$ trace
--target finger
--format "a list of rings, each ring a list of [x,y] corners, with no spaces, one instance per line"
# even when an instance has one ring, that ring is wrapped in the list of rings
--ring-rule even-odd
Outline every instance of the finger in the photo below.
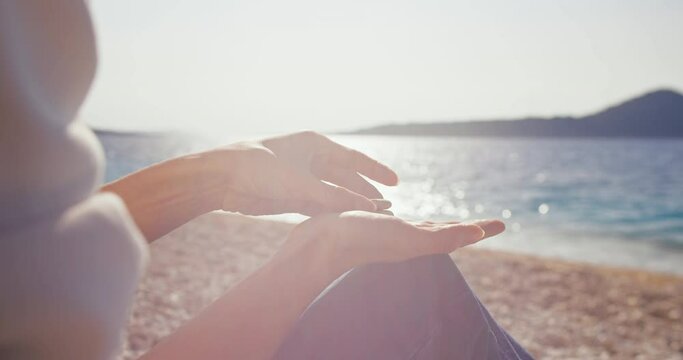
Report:
[[[379,210],[385,210],[391,208],[392,204],[392,202],[388,200],[379,198],[381,199],[371,199],[371,200],[375,205],[378,211]]]
[[[436,254],[446,254],[455,250],[460,247],[474,243],[482,239],[484,235],[484,231],[478,226],[470,224],[464,224],[421,227],[405,222],[402,224],[396,222],[392,223],[387,223],[387,227],[379,229],[371,229],[376,232],[392,239],[391,246],[383,249],[389,261],[398,261],[420,256]]]
[[[472,224],[454,224],[452,225],[447,225],[431,228],[420,228],[422,234],[420,243],[424,244],[424,250],[428,253],[450,253],[458,248],[473,244],[483,239],[485,235],[485,231],[479,226]]]
[[[321,206],[321,211],[336,212],[340,212],[354,210],[358,210],[374,212],[377,209],[373,202],[367,198],[345,188],[323,182],[310,175],[303,175],[299,173],[293,177],[296,188],[293,192],[293,198],[303,200],[307,202],[318,204]]]
[[[372,201],[361,195],[344,188],[321,181],[310,173],[306,171],[302,171],[284,162],[278,162],[274,173],[281,174],[284,182],[284,193],[280,194],[282,199],[315,203],[319,204],[329,212],[339,212],[351,210],[375,211],[376,208]]]
[[[394,216],[394,213],[392,211],[388,210],[378,210],[377,212],[381,214],[387,215]]]
[[[505,224],[499,220],[491,219],[485,220],[476,220],[467,224],[479,226],[484,232],[484,236],[477,241],[492,237],[501,233],[505,230]],[[419,228],[423,228],[430,229],[434,231],[442,230],[446,230],[453,225],[461,223],[456,221],[437,223],[429,221],[425,221],[420,223],[413,223],[413,225]],[[465,244],[461,246],[469,245],[470,244]]]
[[[346,163],[349,168],[353,169],[362,174],[367,176],[372,179],[386,185],[397,185],[398,181],[398,176],[392,169],[376,160],[358,151],[351,149],[346,149],[346,151],[340,153],[341,157],[346,159]]]
[[[410,223],[418,227],[427,227],[444,226],[458,224],[462,222],[456,220],[456,221],[439,222],[425,221],[415,222],[417,221],[411,221]]]
[[[369,199],[359,194],[342,187],[322,182],[318,182],[321,188],[323,202],[322,205],[335,212],[339,212],[355,210],[359,210],[373,212],[377,210],[375,204]]]
[[[314,216],[335,211],[321,204],[305,199],[289,199],[285,200],[256,198],[248,196],[244,196],[239,207],[239,213],[246,215],[270,215],[290,213],[296,213],[308,216]]]
[[[478,226],[485,232],[484,238],[488,238],[497,235],[501,233],[505,230],[505,225],[502,221],[491,219],[485,220],[478,220],[471,223]]]
[[[355,171],[343,168],[337,168],[333,166],[325,166],[323,167],[313,167],[312,171],[323,180],[328,181],[332,183],[346,188],[364,196],[370,199],[381,199],[383,197],[379,190],[355,172]]]
[[[387,166],[372,158],[358,151],[351,149],[327,139],[326,143],[329,147],[331,151],[328,155],[328,159],[318,157],[313,159],[315,161],[331,161],[342,165],[347,168],[351,169],[383,184],[392,186],[398,184],[398,177],[394,171]]]

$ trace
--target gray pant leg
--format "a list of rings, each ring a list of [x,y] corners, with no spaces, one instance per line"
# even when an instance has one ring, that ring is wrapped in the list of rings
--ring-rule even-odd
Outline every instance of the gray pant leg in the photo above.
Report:
[[[490,317],[471,290],[449,256],[439,255],[423,257],[396,264],[374,264],[354,269],[329,287],[305,311],[277,353],[275,359],[523,359],[531,358],[525,353],[521,354],[514,349],[516,344]]]

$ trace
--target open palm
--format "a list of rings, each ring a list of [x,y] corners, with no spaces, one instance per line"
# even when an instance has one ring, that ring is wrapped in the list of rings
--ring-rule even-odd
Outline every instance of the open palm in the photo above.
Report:
[[[337,214],[325,214],[310,219],[298,225],[292,232],[281,252],[286,253],[300,246],[317,246],[327,259],[326,263],[333,267],[333,271],[342,272],[359,265],[380,262],[397,262],[424,255],[447,253],[500,233],[506,228],[499,220],[481,220],[468,223],[450,222],[411,222],[392,216],[361,211],[351,211]]]

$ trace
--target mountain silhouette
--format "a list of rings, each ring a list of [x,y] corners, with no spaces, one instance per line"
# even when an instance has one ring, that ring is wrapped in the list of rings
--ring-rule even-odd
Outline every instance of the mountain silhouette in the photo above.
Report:
[[[581,117],[528,118],[512,120],[462,121],[430,123],[389,124],[354,131],[346,133],[359,134],[429,136],[471,136],[494,137],[683,137],[683,95],[672,90],[657,90],[629,100],[596,113]]]

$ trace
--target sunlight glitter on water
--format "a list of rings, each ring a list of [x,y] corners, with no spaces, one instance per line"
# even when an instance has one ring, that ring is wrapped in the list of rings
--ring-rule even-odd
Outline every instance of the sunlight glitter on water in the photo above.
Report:
[[[401,181],[398,187],[377,186],[394,203],[393,210],[398,216],[418,220],[470,220],[480,218],[499,218],[506,221],[509,231],[484,242],[482,246],[601,263],[641,267],[683,274],[683,163],[675,159],[683,159],[683,141],[643,140],[549,140],[334,136],[334,140],[367,153],[392,167],[399,174]],[[103,139],[108,161],[107,179],[116,178],[148,164],[174,155],[211,147],[220,143],[195,139],[169,138],[165,139],[114,137]],[[302,216],[285,216],[296,221],[302,220]]]

